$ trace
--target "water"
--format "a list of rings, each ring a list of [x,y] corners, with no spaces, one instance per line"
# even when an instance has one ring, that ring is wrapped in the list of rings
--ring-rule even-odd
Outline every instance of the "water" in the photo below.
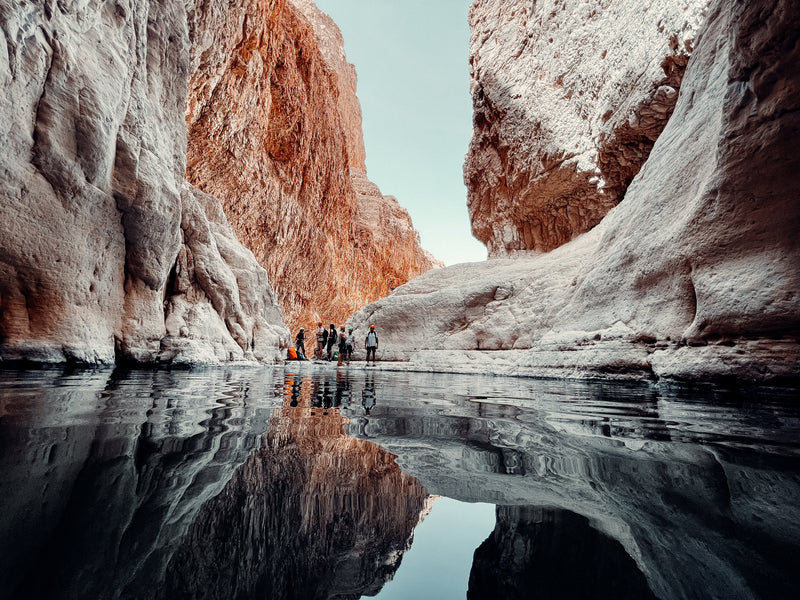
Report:
[[[251,598],[356,599],[361,597],[396,598],[794,598],[800,582],[800,407],[797,390],[758,388],[735,392],[718,389],[655,389],[648,386],[403,373],[256,369],[153,371],[41,369],[0,371],[0,598]]]

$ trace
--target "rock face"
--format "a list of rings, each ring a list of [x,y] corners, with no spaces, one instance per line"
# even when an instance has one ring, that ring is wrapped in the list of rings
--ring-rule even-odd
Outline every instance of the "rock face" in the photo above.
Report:
[[[214,200],[196,193],[184,184],[186,145],[184,111],[190,64],[190,34],[183,2],[138,3],[123,1],[112,3],[3,3],[0,7],[0,83],[0,146],[4,149],[0,182],[0,359],[97,362],[128,361],[212,362],[247,358],[273,359],[287,336],[263,271],[251,254],[237,243]]]
[[[544,2],[477,0],[470,9],[471,41],[471,89],[474,107],[474,131],[464,170],[474,235],[488,246],[490,257],[521,250],[549,251],[596,225],[624,196],[626,189],[647,158],[675,107],[684,71],[709,0],[649,3],[638,0],[614,0],[598,3],[574,3],[552,0]]]
[[[288,324],[293,328],[320,320],[340,322],[364,304],[387,294],[392,288],[425,271],[435,264],[419,247],[419,240],[406,212],[390,197],[385,197],[366,179],[359,104],[355,96],[355,71],[345,60],[340,33],[331,20],[310,2],[275,0],[268,2],[211,2],[196,6],[191,16],[193,47],[186,119],[189,139],[187,179],[198,188],[219,197],[239,239],[250,248],[269,273]]]
[[[714,3],[685,73],[676,110],[623,199],[596,228],[550,253],[455,267],[420,277],[358,313],[352,321],[360,328],[376,322],[386,358],[412,359],[420,369],[493,370],[512,374],[590,376],[624,375],[695,379],[726,377],[757,381],[786,377],[796,379],[800,370],[800,308],[798,159],[792,145],[800,126],[797,28],[800,8],[786,0],[775,5]]]

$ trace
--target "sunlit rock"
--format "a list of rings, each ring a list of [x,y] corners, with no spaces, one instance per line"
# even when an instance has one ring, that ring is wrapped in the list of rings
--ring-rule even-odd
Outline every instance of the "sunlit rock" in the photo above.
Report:
[[[647,158],[675,106],[687,62],[710,0],[652,2],[621,0],[599,3],[478,0],[472,4],[470,58],[474,112],[473,136],[465,165],[473,232],[493,256],[521,250],[549,251],[593,227],[622,199],[629,184]]]
[[[419,247],[419,239],[406,212],[390,197],[385,197],[366,179],[360,108],[355,92],[355,69],[345,60],[341,34],[331,19],[308,1],[236,2],[218,0],[198,5],[191,13],[192,56],[186,117],[189,144],[187,178],[195,187],[219,197],[237,235],[268,271],[287,323],[293,328],[320,320],[340,322],[366,303],[387,295],[392,289],[438,264]],[[364,182],[371,186],[370,193],[363,193]]]

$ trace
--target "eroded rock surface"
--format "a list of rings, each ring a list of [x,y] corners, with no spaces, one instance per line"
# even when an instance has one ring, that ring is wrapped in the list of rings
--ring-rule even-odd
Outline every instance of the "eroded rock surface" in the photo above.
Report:
[[[596,3],[573,3],[556,0],[532,3],[521,0],[477,0],[470,9],[471,39],[471,89],[474,107],[474,131],[464,170],[474,235],[487,245],[491,257],[520,250],[549,251],[596,225],[624,196],[626,189],[646,159],[675,107],[684,71],[709,0],[652,3],[639,0],[612,0]]]
[[[788,1],[775,5],[715,3],[687,68],[675,112],[623,200],[596,228],[552,252],[452,267],[420,277],[356,314],[352,321],[360,330],[372,321],[379,327],[384,358],[411,359],[416,368],[490,371],[526,375],[612,376],[617,375],[696,379],[727,377],[749,380],[797,378],[800,368],[800,308],[798,158],[792,147],[800,126],[797,28],[800,8]]]
[[[220,212],[197,207],[198,197],[184,190],[186,146],[184,111],[190,63],[190,41],[186,9],[182,2],[138,3],[121,0],[113,3],[1,3],[0,8],[0,112],[4,116],[0,125],[0,255],[0,358],[89,362],[218,361],[254,356],[272,358],[286,333],[259,266],[227,231]],[[170,275],[188,255],[196,264],[182,271],[181,290],[174,299]],[[171,329],[166,322],[180,313],[181,325]],[[257,291],[242,288],[252,283],[265,287]],[[203,294],[184,294],[191,286]],[[203,234],[210,247],[201,248]],[[223,271],[208,277],[219,266]]]
[[[266,268],[273,283],[287,323],[293,328],[320,320],[340,322],[366,303],[386,295],[392,288],[425,271],[435,264],[424,252],[406,214],[393,198],[353,189],[363,184],[364,156],[359,104],[355,96],[355,69],[345,60],[340,33],[331,20],[311,3],[276,0],[269,2],[211,2],[198,6],[192,13],[191,27],[193,44],[187,115],[189,141],[187,178],[197,187],[220,198],[238,236]],[[378,213],[392,216],[388,224],[372,218],[377,207]]]

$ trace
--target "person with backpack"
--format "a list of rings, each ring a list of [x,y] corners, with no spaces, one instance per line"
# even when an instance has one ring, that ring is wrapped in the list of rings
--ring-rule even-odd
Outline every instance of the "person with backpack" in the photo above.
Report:
[[[337,334],[335,326],[332,322],[329,328],[326,347],[327,351],[327,358],[329,361],[332,360],[332,349],[336,340]]]
[[[373,367],[376,363],[376,353],[378,346],[378,336],[375,330],[375,324],[370,324],[370,330],[367,335],[365,341],[365,347],[367,354],[366,361],[369,366],[370,355],[372,355]]]
[[[299,359],[301,355],[304,360],[306,355],[304,344],[305,338],[305,331],[304,327],[301,327],[295,339],[295,347]]]
[[[339,353],[338,360],[338,366],[342,365],[346,353],[347,335],[345,332],[345,327],[343,324],[340,328],[340,331],[338,335],[338,349]]]

